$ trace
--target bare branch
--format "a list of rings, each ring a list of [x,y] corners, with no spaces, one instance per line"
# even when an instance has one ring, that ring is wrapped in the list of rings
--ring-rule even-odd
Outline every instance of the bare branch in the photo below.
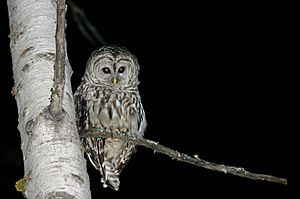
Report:
[[[54,71],[54,84],[51,96],[50,111],[51,115],[54,116],[58,115],[58,114],[62,113],[62,103],[64,90],[65,80],[65,15],[66,11],[65,4],[65,0],[58,0],[57,3],[57,16],[56,37],[56,57]]]
[[[123,133],[114,133],[108,132],[101,130],[101,131],[97,129],[93,130],[85,130],[80,133],[81,137],[94,137],[113,138],[117,138],[125,141],[130,142],[136,145],[144,146],[162,154],[170,156],[173,159],[180,161],[185,162],[201,167],[215,171],[223,172],[223,173],[227,174],[227,173],[238,176],[254,180],[261,180],[273,182],[285,185],[287,185],[287,180],[285,179],[274,176],[262,174],[257,174],[246,171],[244,168],[223,165],[210,162],[201,159],[196,155],[192,157],[169,148],[161,145],[154,141],[142,138],[137,138],[126,135]]]
[[[68,4],[70,7],[74,21],[75,21],[80,31],[83,35],[88,41],[90,43],[94,45],[98,46],[98,44],[105,45],[107,45],[107,43],[101,35],[100,35],[95,26],[92,25],[92,24],[87,17],[84,11],[72,1],[71,0],[67,0]]]

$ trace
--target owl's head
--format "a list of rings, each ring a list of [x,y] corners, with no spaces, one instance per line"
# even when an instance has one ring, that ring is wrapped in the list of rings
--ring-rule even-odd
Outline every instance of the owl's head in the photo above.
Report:
[[[127,49],[123,47],[113,46],[105,46],[100,48],[93,52],[88,60],[85,74],[84,79],[88,82],[94,85],[102,85],[121,88],[124,87],[134,87],[138,85],[138,81],[139,65],[137,60],[135,56],[130,53]]]

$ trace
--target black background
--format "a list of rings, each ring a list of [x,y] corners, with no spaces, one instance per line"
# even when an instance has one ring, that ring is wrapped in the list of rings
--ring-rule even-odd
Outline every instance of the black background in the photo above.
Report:
[[[141,83],[139,87],[148,122],[145,137],[177,150],[191,155],[196,154],[205,160],[223,164],[242,167],[252,172],[268,174],[290,179],[291,164],[288,159],[292,147],[288,140],[292,132],[290,127],[293,122],[290,118],[290,96],[284,83],[287,78],[287,66],[291,55],[288,51],[289,35],[284,15],[284,8],[279,5],[270,5],[254,4],[250,5],[206,4],[174,3],[163,5],[159,3],[120,4],[115,2],[110,4],[76,0],[77,4],[86,11],[88,17],[108,43],[127,47],[139,60],[141,71],[139,78]],[[220,196],[243,198],[248,195],[254,198],[277,196],[287,199],[292,181],[289,186],[260,181],[255,181],[211,171],[172,160],[168,157],[140,147],[120,176],[121,184],[118,192],[102,188],[99,174],[88,164],[93,198],[108,196],[141,198],[146,196],[159,197],[165,194],[199,198]],[[20,135],[17,129],[18,117],[15,99],[10,93],[13,83],[12,65],[9,49],[9,28],[6,1],[1,1],[1,33],[1,103],[6,109],[2,114],[2,126],[0,144],[0,181],[1,193],[13,198],[22,198],[22,194],[15,191],[14,185],[17,180],[23,177],[23,167]],[[73,70],[72,82],[73,90],[77,87],[83,74],[87,58],[100,44],[89,44],[78,29],[69,10],[67,14],[67,32],[68,54]]]

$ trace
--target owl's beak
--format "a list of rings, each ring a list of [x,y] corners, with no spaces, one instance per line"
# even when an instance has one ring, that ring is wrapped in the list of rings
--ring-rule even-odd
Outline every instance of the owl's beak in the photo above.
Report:
[[[112,80],[113,85],[116,85],[118,83],[117,78],[114,77]]]

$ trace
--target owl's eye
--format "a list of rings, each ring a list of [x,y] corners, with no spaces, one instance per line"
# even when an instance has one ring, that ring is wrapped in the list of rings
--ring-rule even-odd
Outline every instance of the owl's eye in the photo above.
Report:
[[[110,74],[111,72],[109,68],[108,67],[104,67],[103,69],[102,67],[102,71],[106,74]]]
[[[123,66],[118,69],[118,73],[123,73],[125,71],[125,67]]]

